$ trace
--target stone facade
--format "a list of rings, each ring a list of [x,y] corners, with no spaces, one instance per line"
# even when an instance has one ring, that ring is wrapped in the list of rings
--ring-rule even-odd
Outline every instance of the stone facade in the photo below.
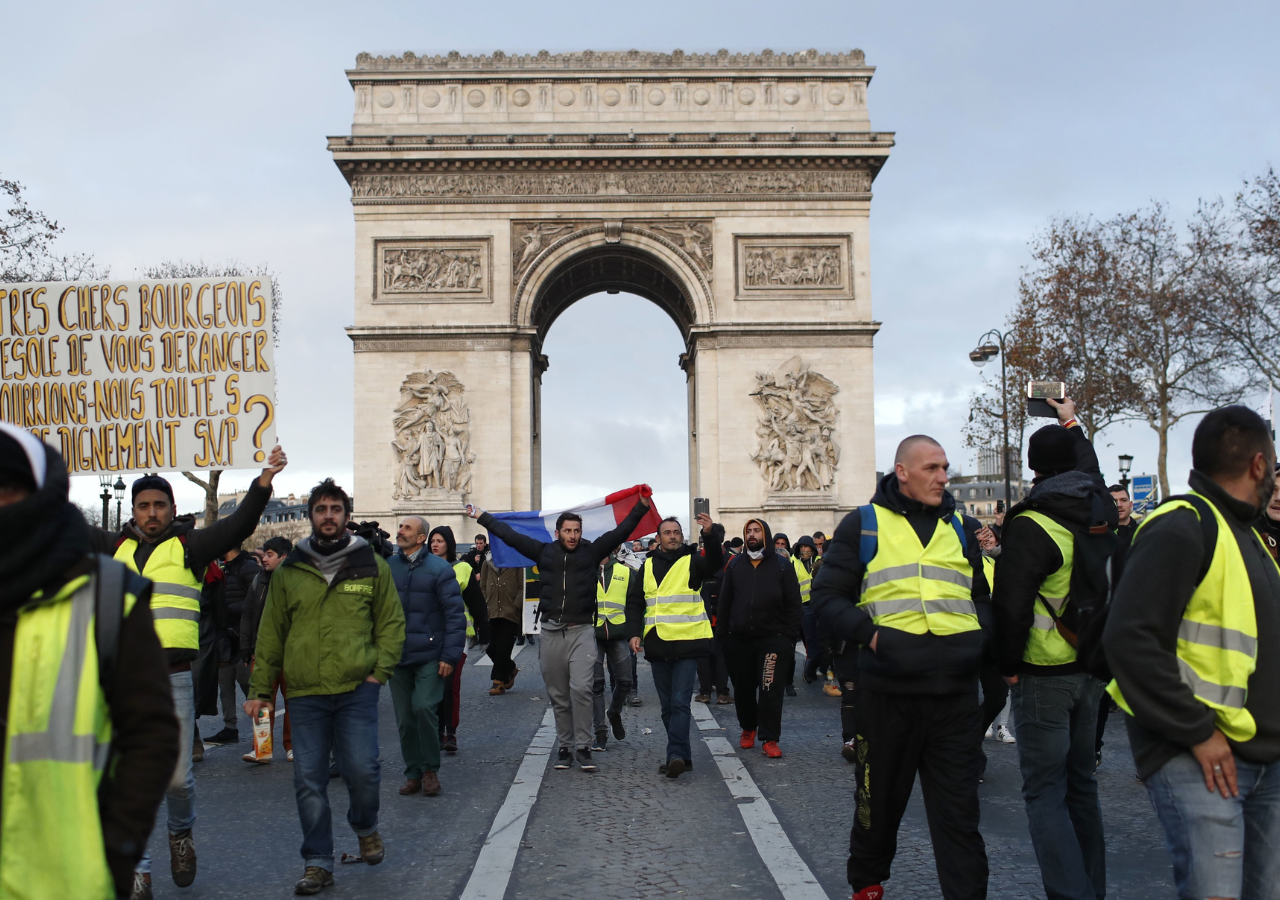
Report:
[[[687,349],[679,361],[688,378],[690,494],[710,497],[713,514],[735,534],[746,517],[764,511],[775,529],[795,534],[832,529],[842,515],[870,495],[874,479],[872,340],[879,326],[872,316],[869,257],[870,188],[893,146],[893,135],[870,129],[866,90],[874,71],[857,50],[842,54],[541,53],[536,55],[359,57],[347,74],[353,90],[352,132],[328,139],[333,159],[351,187],[356,223],[355,325],[348,330],[356,352],[355,483],[359,518],[387,521],[417,511],[469,538],[472,530],[449,506],[471,497],[492,510],[540,508],[540,397],[543,339],[556,316],[579,298],[608,289],[636,293],[663,307],[680,329]],[[407,421],[403,387],[416,372],[421,379],[446,374],[468,405],[465,445],[456,440],[450,470],[434,469],[440,427]]]

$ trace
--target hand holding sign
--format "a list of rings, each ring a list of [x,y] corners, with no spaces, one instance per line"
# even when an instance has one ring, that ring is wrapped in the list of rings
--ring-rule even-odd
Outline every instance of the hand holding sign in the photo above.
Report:
[[[271,451],[268,461],[268,465],[259,477],[260,486],[269,487],[275,475],[284,469],[288,465],[287,456],[278,443]]]

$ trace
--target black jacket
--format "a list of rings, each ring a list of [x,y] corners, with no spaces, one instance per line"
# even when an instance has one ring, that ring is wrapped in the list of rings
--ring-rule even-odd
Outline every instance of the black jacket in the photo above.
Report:
[[[464,605],[472,619],[475,640],[482,644],[488,644],[490,640],[488,609],[479,582],[479,570],[472,565],[472,571],[465,584],[460,586]],[[428,538],[428,553],[430,537],[440,533],[446,543],[445,561],[452,567],[459,562],[466,562],[471,565],[466,556],[459,559],[456,550],[456,540],[451,528],[447,526],[438,526],[430,531]]]
[[[193,516],[177,516],[168,530],[152,541],[137,530],[132,519],[117,533],[90,527],[90,542],[94,551],[113,556],[119,544],[131,537],[139,542],[133,559],[140,573],[155,547],[172,537],[183,537],[187,563],[198,581],[203,584],[207,566],[222,556],[229,550],[240,545],[254,533],[272,493],[271,487],[263,488],[255,477],[244,498],[233,512],[204,528],[195,529]],[[170,666],[196,660],[199,651],[188,649],[167,649],[167,655]]]
[[[699,592],[705,579],[714,576],[723,566],[723,526],[714,524],[706,533],[704,551],[700,553],[697,544],[686,544],[673,551],[654,549],[648,555],[645,565],[652,566],[654,578],[659,585],[675,562],[685,556],[691,556],[689,586],[692,591]],[[653,629],[644,639],[643,648],[648,659],[680,659],[707,656],[713,652],[712,639],[665,641]],[[630,580],[626,608],[626,625],[628,637],[643,637],[646,602],[644,586],[644,566]]]
[[[973,691],[990,622],[989,592],[976,533],[982,526],[976,519],[962,517],[967,546],[967,559],[974,573],[971,592],[983,630],[944,636],[928,633],[917,635],[876,625],[866,611],[858,607],[865,570],[860,558],[861,519],[857,510],[844,517],[829,541],[813,583],[810,605],[832,638],[862,645],[859,654],[860,686],[886,693],[941,695]],[[946,523],[956,510],[954,496],[945,491],[940,505],[932,508],[902,495],[894,472],[882,478],[872,502],[906,517],[923,544],[931,539],[936,527],[951,527]],[[868,645],[878,631],[877,650],[872,652]]]
[[[240,626],[249,589],[256,576],[262,572],[262,568],[255,556],[241,551],[233,560],[226,562],[222,565],[225,581],[225,588],[223,594],[224,614],[227,630],[227,652],[221,656],[224,662],[242,657],[240,645]]]
[[[757,518],[764,531],[765,540],[760,561],[752,560],[746,552],[734,557],[726,567],[716,613],[717,636],[728,634],[742,638],[754,638],[782,635],[794,641],[800,639],[802,628],[802,607],[799,583],[792,561],[776,552],[773,545],[774,537],[767,522]]]
[[[631,535],[649,509],[638,501],[627,516],[615,529],[594,541],[582,540],[574,550],[567,550],[559,541],[543,542],[519,533],[487,512],[479,516],[478,523],[524,556],[534,561],[538,568],[540,583],[539,616],[541,620],[561,621],[565,624],[593,624],[596,612],[596,586],[600,563]]]
[[[1145,778],[1178,754],[1213,735],[1216,717],[1181,680],[1175,652],[1180,623],[1205,557],[1200,521],[1191,509],[1169,511],[1144,526],[1129,549],[1124,576],[1116,589],[1103,638],[1108,662],[1134,717],[1127,717],[1130,742],[1139,778]],[[1245,707],[1258,725],[1255,737],[1245,742],[1230,742],[1235,753],[1251,762],[1270,766],[1280,759],[1280,630],[1280,573],[1249,527],[1258,509],[1229,495],[1208,477],[1193,469],[1189,479],[1190,487],[1208,499],[1221,511],[1242,552],[1252,591],[1257,628],[1257,666],[1249,680]]]
[[[1005,520],[1000,553],[996,562],[995,590],[992,599],[994,619],[993,658],[1002,674],[1063,674],[1084,671],[1084,663],[1079,661],[1057,666],[1037,666],[1022,661],[1034,615],[1034,605],[1044,579],[1056,572],[1064,562],[1057,543],[1035,522],[1018,514],[1032,509],[1047,516],[1075,533],[1085,531],[1103,518],[1113,530],[1117,525],[1118,512],[1098,468],[1096,455],[1078,427],[1069,430],[1077,439],[1077,470],[1038,480],[1026,499],[1012,508]],[[1064,622],[1074,626],[1077,607],[1069,602],[1063,613]]]
[[[260,567],[250,584],[243,603],[239,625],[239,644],[241,660],[248,663],[255,653],[258,630],[265,605],[265,601],[269,588],[271,573]]]

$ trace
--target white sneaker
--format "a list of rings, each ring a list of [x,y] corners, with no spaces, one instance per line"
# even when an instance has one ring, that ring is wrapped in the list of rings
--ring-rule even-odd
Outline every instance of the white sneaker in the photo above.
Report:
[[[988,726],[984,734],[984,739],[991,739],[993,736],[993,731],[992,726]]]
[[[292,762],[294,761],[294,757],[292,749],[287,751],[287,761]]]
[[[1016,743],[1016,739],[1013,733],[1004,724],[998,727],[996,733],[996,737],[1000,742],[1008,744]]]

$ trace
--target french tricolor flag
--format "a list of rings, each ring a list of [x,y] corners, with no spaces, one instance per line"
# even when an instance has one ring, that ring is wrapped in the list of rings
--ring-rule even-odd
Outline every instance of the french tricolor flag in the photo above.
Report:
[[[550,542],[555,540],[556,520],[562,512],[574,512],[582,517],[583,539],[593,541],[617,527],[626,517],[643,494],[652,502],[651,489],[646,485],[637,485],[571,508],[551,511],[519,511],[492,514],[495,519],[501,520],[517,531],[539,541]],[[490,535],[493,564],[500,568],[532,567],[536,563],[528,559],[492,534]],[[655,506],[651,506],[627,540],[655,533],[662,518]]]

